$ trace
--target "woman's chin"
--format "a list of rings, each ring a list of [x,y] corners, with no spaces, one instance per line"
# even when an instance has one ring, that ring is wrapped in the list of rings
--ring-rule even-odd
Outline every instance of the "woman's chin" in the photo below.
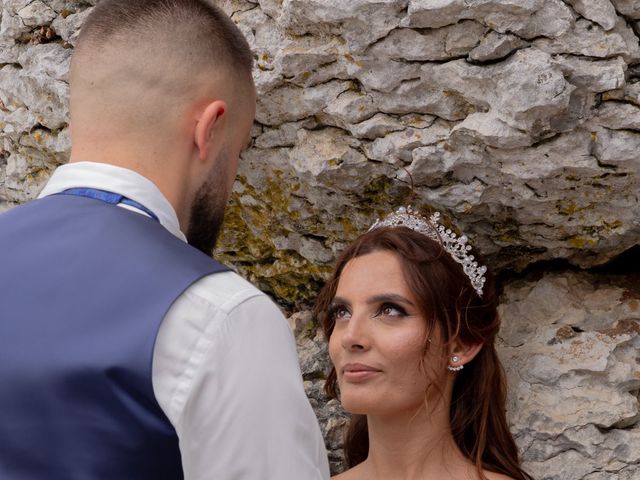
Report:
[[[370,392],[343,392],[340,399],[343,409],[350,414],[369,415],[378,413],[381,410],[386,410],[386,408],[380,408],[385,406],[384,400],[378,396],[373,394]]]
[[[370,397],[366,399],[366,396],[347,393],[345,392],[340,395],[340,401],[344,410],[349,413],[354,414],[361,414],[366,415],[369,411],[371,407],[373,402]]]

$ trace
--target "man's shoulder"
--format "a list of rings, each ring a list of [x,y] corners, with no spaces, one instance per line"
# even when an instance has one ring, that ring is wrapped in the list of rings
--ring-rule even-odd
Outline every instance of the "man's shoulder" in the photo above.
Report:
[[[194,283],[184,292],[183,296],[195,304],[200,304],[203,306],[209,306],[229,312],[238,306],[247,301],[254,299],[261,302],[272,303],[268,296],[256,287],[236,273],[232,271],[225,271],[208,275],[203,277]]]

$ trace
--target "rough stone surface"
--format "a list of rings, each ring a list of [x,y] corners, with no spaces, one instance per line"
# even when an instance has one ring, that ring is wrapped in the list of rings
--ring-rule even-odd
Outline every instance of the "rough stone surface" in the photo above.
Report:
[[[605,30],[611,30],[615,26],[618,17],[615,8],[609,0],[570,0],[566,3],[574,7],[575,11],[585,18],[598,24]]]
[[[637,63],[640,58],[640,48],[638,38],[623,18],[618,18],[617,22],[612,30],[606,32],[600,27],[585,19],[578,20],[573,27],[561,36],[553,38],[543,38],[533,42],[536,47],[553,54],[563,53],[598,58],[610,58],[618,56],[630,63]]]
[[[457,0],[410,0],[408,8],[408,15],[402,19],[401,25],[416,28],[438,28],[453,24],[464,19],[473,19],[484,23],[499,33],[511,32],[524,38],[530,39],[540,36],[556,37],[561,35],[569,29],[575,17],[575,13],[565,4],[559,0],[477,0],[473,1]]]
[[[495,31],[491,30],[469,54],[469,60],[477,62],[484,62],[501,59],[512,53],[514,51],[527,45],[527,42],[515,35],[511,34],[502,34]]]
[[[439,61],[466,56],[481,40],[486,29],[484,25],[471,21],[463,21],[459,23],[438,29],[434,29],[423,32],[408,28],[396,29],[382,40],[371,47],[367,53],[374,57],[380,56],[392,59],[402,59],[412,61]]]
[[[639,478],[640,417],[638,398],[640,387],[640,363],[637,353],[640,343],[640,275],[597,277],[584,274],[548,274],[538,281],[518,281],[506,288],[502,301],[501,312],[503,319],[500,354],[507,371],[510,384],[509,414],[513,431],[523,453],[524,465],[535,478],[548,480],[619,479]]]
[[[255,53],[258,100],[253,147],[243,156],[218,255],[290,309],[308,304],[325,280],[338,253],[377,217],[406,202],[414,184],[416,206],[439,210],[461,227],[497,272],[518,272],[547,261],[584,270],[604,264],[640,243],[640,2],[630,0],[227,0],[220,2],[246,36]],[[522,282],[505,280],[503,353],[513,387],[510,415],[527,465],[538,479],[640,479],[635,372],[638,368],[630,351],[639,342],[634,332],[613,335],[604,332],[638,316],[623,287],[607,286],[601,275],[564,272]],[[80,27],[97,0],[0,0],[0,212],[35,197],[55,167],[67,161],[69,150],[67,70]],[[291,324],[297,330],[306,385],[326,431],[333,468],[340,469],[340,429],[344,422],[337,401],[326,403],[320,395],[326,364],[318,358],[325,345],[304,314]],[[568,325],[575,336],[553,342],[555,332]]]
[[[616,9],[619,14],[631,19],[640,19],[640,4],[635,0],[610,0]]]

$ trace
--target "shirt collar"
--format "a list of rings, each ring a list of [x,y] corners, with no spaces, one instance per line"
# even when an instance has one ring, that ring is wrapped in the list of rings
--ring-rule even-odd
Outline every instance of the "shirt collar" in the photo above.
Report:
[[[143,205],[156,214],[162,226],[177,237],[186,242],[186,238],[180,229],[177,215],[173,207],[155,184],[145,177],[129,169],[108,164],[92,162],[75,162],[58,167],[38,197],[40,198],[59,193],[70,188],[93,188],[103,190],[122,195]]]

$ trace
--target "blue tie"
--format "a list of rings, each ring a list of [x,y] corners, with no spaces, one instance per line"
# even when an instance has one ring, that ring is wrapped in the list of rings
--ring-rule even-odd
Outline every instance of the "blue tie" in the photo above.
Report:
[[[159,221],[157,215],[143,205],[122,195],[97,189],[89,188],[72,188],[60,192],[61,195],[69,195],[90,198],[102,201],[106,203],[114,205],[123,204],[137,208],[148,215],[155,220]]]

